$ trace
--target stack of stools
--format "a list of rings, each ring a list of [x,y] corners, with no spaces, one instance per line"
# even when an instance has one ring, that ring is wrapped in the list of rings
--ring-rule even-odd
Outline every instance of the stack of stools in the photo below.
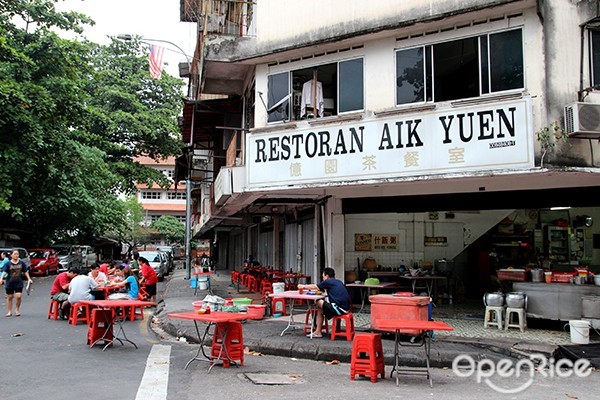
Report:
[[[307,310],[305,318],[305,325],[304,332],[305,334],[310,333],[313,327],[316,327],[316,315],[318,311],[316,308],[312,307]],[[325,332],[329,334],[329,329],[328,324],[326,319],[324,317],[321,328],[321,333]]]
[[[242,366],[244,365],[244,348],[242,328],[242,324],[239,322],[229,322],[227,323],[220,323],[216,324],[211,348],[211,358],[222,360],[224,368],[230,368],[230,360],[239,361]],[[222,338],[223,334],[222,330],[226,324],[226,330],[225,339]],[[222,349],[224,339],[225,343],[225,349]]]
[[[51,299],[49,307],[48,315],[48,319],[53,318],[51,319],[57,320],[59,316],[59,310],[60,304],[57,300]]]
[[[71,305],[69,321],[69,324],[75,325],[79,322],[83,322],[89,324],[90,317],[89,312],[90,310],[88,304],[76,303]]]
[[[349,312],[349,313],[333,317],[332,319],[331,340],[335,340],[336,337],[346,338],[347,341],[352,341],[355,333],[355,328],[354,323],[353,314]],[[344,327],[342,329],[342,322],[344,323]]]
[[[378,382],[377,376],[380,375],[383,380],[385,377],[385,368],[381,337],[378,333],[357,333],[354,338],[352,350],[350,375],[351,380],[355,380],[355,375],[370,377],[371,382]]]
[[[112,321],[112,315],[113,311],[110,309],[93,308],[91,312],[91,320],[88,326],[87,344],[91,346],[97,341],[101,339],[106,343],[113,340],[113,331],[112,324],[106,321]]]
[[[285,298],[281,298],[273,297],[271,303],[271,311],[273,315],[277,313],[279,313],[285,316],[287,315],[286,310],[286,300]]]

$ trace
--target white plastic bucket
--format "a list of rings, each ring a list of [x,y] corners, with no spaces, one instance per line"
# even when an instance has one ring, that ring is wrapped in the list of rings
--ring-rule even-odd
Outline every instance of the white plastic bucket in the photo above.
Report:
[[[569,323],[570,328],[571,342],[574,344],[589,344],[589,336],[590,322],[583,320],[570,320]]]
[[[285,283],[283,282],[277,282],[273,283],[273,292],[276,293],[284,292],[285,290]]]

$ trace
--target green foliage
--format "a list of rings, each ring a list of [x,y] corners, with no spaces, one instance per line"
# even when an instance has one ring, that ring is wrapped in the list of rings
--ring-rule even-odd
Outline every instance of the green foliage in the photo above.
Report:
[[[544,157],[549,150],[553,149],[559,141],[565,142],[568,138],[568,136],[564,130],[559,124],[558,121],[552,121],[549,125],[542,128],[536,132],[536,138],[540,143],[541,147],[543,151],[540,164],[543,168]]]
[[[175,217],[171,216],[162,216],[151,224],[153,229],[154,229],[166,237],[170,245],[171,244],[183,244],[185,240],[185,225],[178,221]]]
[[[115,40],[108,46],[62,39],[53,30],[72,30],[80,33],[82,23],[91,23],[90,19],[78,13],[57,13],[52,0],[0,0],[0,133],[0,221],[0,225],[31,233],[31,245],[76,235],[83,238],[119,230],[128,220],[124,205],[118,198],[119,193],[134,193],[136,183],[170,185],[164,174],[135,162],[133,158],[142,155],[158,159],[179,154],[177,116],[181,110],[181,81],[166,74],[159,80],[151,79],[148,72],[146,50],[139,40],[123,44]]]

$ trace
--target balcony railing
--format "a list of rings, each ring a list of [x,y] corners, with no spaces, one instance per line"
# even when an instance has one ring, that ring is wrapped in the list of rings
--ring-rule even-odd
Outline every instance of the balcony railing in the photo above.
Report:
[[[239,36],[248,36],[254,10],[255,3],[251,1],[239,0],[181,0],[180,15],[181,21],[188,22],[196,22],[198,25],[198,31],[204,31],[204,26],[206,23],[206,32],[210,34],[215,34]]]

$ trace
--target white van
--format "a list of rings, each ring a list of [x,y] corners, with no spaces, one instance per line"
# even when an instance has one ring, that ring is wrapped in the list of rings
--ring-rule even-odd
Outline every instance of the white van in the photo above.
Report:
[[[81,245],[80,248],[81,249],[82,263],[81,268],[85,271],[89,271],[93,263],[97,262],[97,254],[95,249],[93,246],[85,245]]]

